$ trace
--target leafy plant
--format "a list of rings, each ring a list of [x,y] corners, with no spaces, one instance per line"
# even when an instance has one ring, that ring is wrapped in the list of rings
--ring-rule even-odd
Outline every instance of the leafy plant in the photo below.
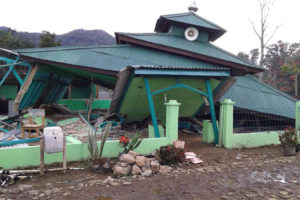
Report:
[[[126,153],[125,154],[135,149],[139,146],[142,141],[142,137],[141,139],[142,134],[140,133],[138,133],[136,134],[130,138],[131,137],[121,136],[121,137],[119,141],[120,146],[124,149],[123,150],[122,153]]]
[[[161,164],[166,165],[179,163],[184,161],[185,157],[184,153],[185,153],[184,149],[180,148],[175,148],[174,145],[166,145],[168,146],[163,146],[158,150],[157,151],[156,156],[160,163]]]
[[[279,136],[280,143],[284,146],[288,146],[295,147],[299,144],[297,131],[293,128],[289,126],[290,127],[285,128],[283,134],[282,132]]]
[[[111,127],[111,123],[109,122],[106,127],[102,135],[100,146],[100,153],[99,151],[97,143],[96,130],[93,128],[89,128],[88,133],[88,149],[90,153],[91,158],[93,161],[98,159],[102,157],[103,149],[106,141],[109,134],[109,131]]]

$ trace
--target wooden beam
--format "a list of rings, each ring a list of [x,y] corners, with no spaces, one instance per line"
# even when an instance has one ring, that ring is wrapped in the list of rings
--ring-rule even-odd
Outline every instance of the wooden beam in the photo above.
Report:
[[[32,67],[32,69],[29,74],[23,85],[19,91],[15,99],[14,104],[13,111],[16,112],[25,94],[28,90],[30,86],[37,71],[38,67],[38,65],[37,67],[36,65]]]

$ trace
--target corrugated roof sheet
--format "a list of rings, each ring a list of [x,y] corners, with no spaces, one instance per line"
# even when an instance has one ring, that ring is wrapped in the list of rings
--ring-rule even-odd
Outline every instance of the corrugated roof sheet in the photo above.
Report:
[[[172,14],[166,15],[162,15],[161,18],[163,18],[167,19],[171,21],[179,22],[196,26],[203,27],[210,29],[221,31],[225,31],[225,29],[212,22],[209,21],[201,17],[194,13],[190,12],[186,13]]]
[[[93,68],[118,72],[127,66],[136,65],[163,66],[168,68],[183,69],[189,68],[206,70],[220,70],[229,69],[224,66],[203,62],[195,59],[191,59],[186,57],[142,47],[138,47],[129,45],[116,45],[114,46],[106,46],[84,47],[58,47],[48,48],[17,50],[15,51],[22,55],[36,59],[60,63]]]
[[[220,100],[229,99],[235,102],[235,106],[241,108],[258,112],[270,114],[275,115],[282,116],[293,119],[295,118],[295,106],[296,100],[290,96],[260,81],[254,77],[250,75],[242,76],[235,77],[237,80],[235,84],[230,88]]]
[[[213,41],[225,33],[226,31],[225,29],[221,27],[216,24],[205,19],[192,12],[187,12],[189,13],[181,13],[177,14],[163,15],[158,19],[156,24],[155,31],[160,32],[167,32],[166,27],[170,26],[170,24],[177,24],[179,23],[185,26],[192,26],[197,27],[201,29],[207,30],[210,33],[211,37],[210,37],[212,41]]]
[[[183,50],[194,53],[214,58],[235,63],[249,67],[255,68],[258,69],[263,69],[249,62],[247,62],[228,52],[218,47],[217,47],[210,43],[198,41],[189,41],[184,38],[168,33],[118,33],[121,35],[140,40],[152,43],[170,47]]]

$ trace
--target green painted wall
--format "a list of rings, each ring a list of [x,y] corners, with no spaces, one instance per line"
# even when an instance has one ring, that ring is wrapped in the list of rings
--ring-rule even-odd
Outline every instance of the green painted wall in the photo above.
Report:
[[[73,111],[78,110],[86,110],[88,109],[87,105],[88,99],[61,99],[59,102],[59,104],[67,105],[68,108]],[[111,101],[109,100],[94,100],[93,102],[92,109],[98,109],[96,108],[103,109],[109,109]]]
[[[30,147],[18,148],[6,148],[8,149],[0,148],[0,166],[4,169],[11,169],[21,167],[39,166],[40,162],[40,150],[39,146],[28,146]],[[82,143],[69,135],[67,138],[68,143],[66,148],[67,160],[68,162],[73,161],[86,161],[89,157],[89,152],[87,147],[87,143]],[[141,154],[148,154],[159,148],[161,146],[167,145],[171,143],[169,139],[165,137],[163,138],[150,138],[144,139],[140,145],[135,151]],[[117,139],[113,141],[107,141],[104,146],[103,157],[117,157],[122,150]],[[48,164],[62,162],[62,153],[48,154],[45,153],[45,163]],[[99,147],[101,142],[98,142]]]
[[[236,134],[231,134],[230,136],[230,140],[227,140],[224,144],[225,147],[228,148],[248,148],[265,146],[275,144],[280,144],[279,137],[279,131],[273,131],[271,132],[258,132],[254,133]]]
[[[1,99],[4,95],[6,99],[8,99],[13,100],[16,96],[18,91],[18,87],[15,85],[4,85],[0,86],[0,97]]]
[[[158,120],[159,120],[165,123],[166,115],[165,117],[166,109],[164,103],[164,94],[167,94],[167,99],[170,100],[170,99],[177,100],[177,102],[181,103],[179,115],[181,117],[189,117],[193,115],[200,107],[203,103],[202,96],[192,91],[185,88],[176,88],[153,96],[153,100],[154,102]],[[125,97],[122,105],[120,109],[120,113],[128,116],[126,122],[136,121],[144,119],[149,116],[150,116],[150,112],[148,104],[144,82],[144,79],[141,77],[135,77],[132,81],[127,93]],[[176,79],[172,77],[164,77],[162,78],[149,78],[150,87],[152,92],[176,84]],[[205,81],[200,79],[188,78],[180,78],[179,82],[201,90],[206,93]],[[219,80],[211,79],[212,90],[214,90],[220,82]]]

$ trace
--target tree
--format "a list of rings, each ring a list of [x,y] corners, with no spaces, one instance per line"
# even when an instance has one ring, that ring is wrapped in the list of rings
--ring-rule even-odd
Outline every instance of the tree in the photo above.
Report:
[[[251,50],[249,54],[247,54],[243,52],[242,51],[237,54],[237,57],[241,58],[241,59],[249,61],[255,64],[257,64],[257,62],[259,55],[258,49],[255,49]]]
[[[264,51],[270,40],[272,39],[279,27],[278,25],[273,31],[270,31],[270,27],[268,25],[270,10],[274,3],[274,0],[258,0],[260,8],[260,15],[259,28],[257,28],[252,20],[250,20],[254,32],[258,38],[260,43],[260,59],[259,64],[260,66],[264,66],[264,62],[265,56]]]
[[[237,57],[241,58],[241,59],[249,61],[249,55],[243,52],[239,52],[237,55]]]
[[[16,31],[9,29],[7,30],[0,30],[0,48],[11,49],[16,49],[29,48],[33,48],[34,46],[32,42],[27,40],[25,40],[19,37],[15,36]]]
[[[279,41],[276,43],[268,46],[267,49],[268,50],[265,59],[265,65],[268,70],[264,75],[264,81],[273,86],[279,89],[283,82],[279,80],[282,67],[286,62],[288,58],[295,56],[298,51],[299,51],[300,47],[300,43],[296,43],[290,44],[285,42]]]
[[[281,71],[284,73],[289,73],[294,75],[295,77],[294,86],[295,96],[298,97],[298,75],[300,72],[300,52],[299,50],[296,54],[291,57],[287,59],[286,63],[283,67],[282,65]]]
[[[56,34],[54,33],[51,34],[49,31],[43,31],[40,37],[40,42],[39,47],[43,48],[44,47],[52,47],[61,46],[61,42],[60,40],[58,41],[55,40]]]

